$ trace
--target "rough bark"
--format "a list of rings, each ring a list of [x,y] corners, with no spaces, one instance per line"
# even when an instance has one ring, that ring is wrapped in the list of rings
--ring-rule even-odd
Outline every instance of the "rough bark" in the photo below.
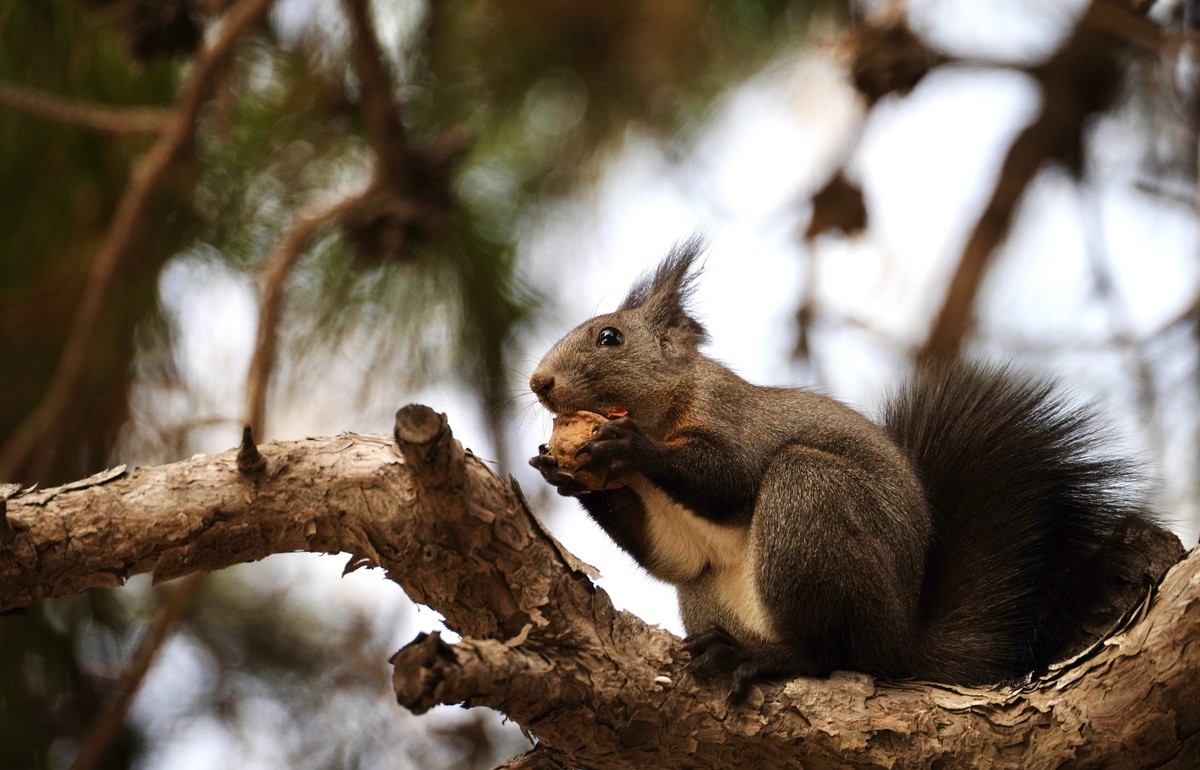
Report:
[[[514,484],[504,482],[453,440],[444,417],[417,406],[400,412],[394,438],[353,435],[262,445],[265,467],[238,466],[237,450],[160,467],[114,471],[56,489],[7,493],[7,528],[0,527],[0,609],[16,609],[46,597],[73,594],[90,587],[119,585],[128,575],[151,571],[157,581],[295,550],[352,554],[347,569],[377,564],[415,600],[438,610],[463,640],[451,646],[437,634],[421,635],[394,655],[394,685],[399,703],[419,713],[439,703],[494,706],[539,739],[538,748],[507,766],[616,768],[729,767],[1193,767],[1200,759],[1200,712],[1192,707],[1200,693],[1200,556],[1195,552],[1175,566],[1124,628],[1028,687],[989,690],[918,683],[884,683],[853,672],[760,689],[744,706],[728,707],[719,689],[700,687],[682,671],[675,636],[615,608],[582,566],[541,527]],[[1158,539],[1158,562],[1179,554]]]

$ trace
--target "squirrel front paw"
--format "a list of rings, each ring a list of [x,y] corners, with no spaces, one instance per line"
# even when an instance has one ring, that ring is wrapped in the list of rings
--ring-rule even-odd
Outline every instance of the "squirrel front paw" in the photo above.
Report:
[[[560,496],[577,497],[592,491],[580,482],[569,472],[558,465],[547,444],[541,444],[539,448],[539,454],[529,460],[529,464],[540,472],[545,480],[554,487]]]
[[[640,427],[632,418],[625,416],[613,419],[595,428],[590,439],[577,449],[576,456],[584,458],[576,469],[576,473],[586,473],[604,480],[605,485],[628,475],[636,469],[636,456],[646,437]]]

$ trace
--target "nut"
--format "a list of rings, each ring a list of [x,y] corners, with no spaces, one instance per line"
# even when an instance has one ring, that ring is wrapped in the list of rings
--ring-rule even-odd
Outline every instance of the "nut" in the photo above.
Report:
[[[580,411],[555,417],[549,444],[550,452],[559,467],[571,473],[576,480],[591,490],[611,489],[626,486],[629,481],[628,475],[616,478],[610,478],[606,484],[602,478],[591,472],[576,473],[576,468],[587,458],[588,454],[576,455],[579,449],[590,440],[596,429],[611,419],[595,412]],[[614,416],[624,416],[624,410],[614,410]]]

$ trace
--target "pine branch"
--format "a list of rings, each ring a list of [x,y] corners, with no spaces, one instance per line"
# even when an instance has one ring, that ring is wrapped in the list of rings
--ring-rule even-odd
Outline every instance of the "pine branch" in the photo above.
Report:
[[[1042,87],[1042,110],[1014,140],[1004,160],[992,194],[968,238],[937,317],[919,356],[933,358],[955,358],[970,329],[974,304],[993,256],[1007,235],[1019,203],[1040,170],[1051,160],[1077,164],[1088,118],[1107,105],[1118,87],[1119,68],[1115,59],[1133,42],[1144,43],[1154,27],[1131,10],[1120,7],[1112,0],[1093,0],[1062,47],[1045,63],[1029,71]]]
[[[356,209],[369,199],[372,191],[350,194],[331,203],[319,202],[312,205],[296,217],[287,233],[276,244],[260,270],[261,295],[255,345],[248,371],[246,393],[246,421],[256,436],[267,436],[265,427],[266,404],[270,381],[277,362],[277,351],[285,285],[304,250],[318,232]]]
[[[0,82],[0,106],[57,122],[104,132],[121,133],[159,133],[165,130],[172,124],[173,115],[170,110],[154,107],[130,107],[102,104],[66,97],[14,83]]]
[[[694,767],[844,767],[1021,766],[1189,767],[1200,757],[1200,712],[1190,706],[1200,694],[1200,551],[1172,568],[1154,598],[1109,638],[1027,688],[979,689],[913,682],[887,683],[854,672],[760,688],[744,706],[727,706],[720,688],[701,687],[683,671],[675,636],[615,608],[581,565],[542,529],[516,488],[503,482],[453,439],[444,417],[418,406],[400,412],[395,438],[350,435],[261,446],[265,466],[251,474],[238,469],[237,450],[160,467],[113,473],[60,488],[11,494],[7,501],[8,532],[0,537],[0,608],[13,608],[151,571],[157,581],[295,550],[352,554],[349,567],[377,564],[414,599],[439,611],[463,639],[450,645],[437,634],[422,635],[392,656],[398,701],[419,713],[437,704],[487,705],[498,709],[539,738],[535,767],[643,768]],[[1162,571],[1178,553],[1149,531],[1141,533]]]

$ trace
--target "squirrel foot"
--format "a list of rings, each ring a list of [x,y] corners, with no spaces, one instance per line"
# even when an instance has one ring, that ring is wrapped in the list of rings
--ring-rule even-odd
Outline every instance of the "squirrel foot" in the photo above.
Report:
[[[692,656],[685,668],[698,680],[708,682],[725,679],[732,680],[726,700],[732,705],[741,704],[754,684],[783,681],[797,676],[818,674],[810,659],[794,648],[780,643],[742,642],[717,624],[686,637],[682,649]]]

